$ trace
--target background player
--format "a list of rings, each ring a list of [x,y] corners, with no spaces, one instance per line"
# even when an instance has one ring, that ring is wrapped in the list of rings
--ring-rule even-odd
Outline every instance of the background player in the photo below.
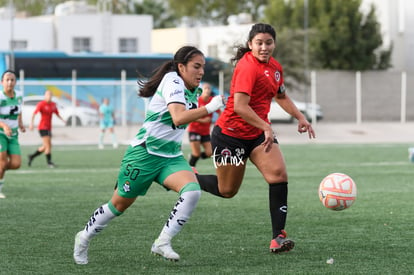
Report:
[[[190,123],[188,129],[189,135],[189,139],[191,151],[189,162],[190,166],[195,167],[197,162],[199,158],[204,159],[211,157],[212,154],[211,137],[210,137],[213,114],[208,115]],[[202,88],[203,91],[201,95],[198,100],[198,104],[199,108],[209,103],[212,99],[212,91],[210,83],[203,83]],[[203,147],[204,151],[200,152]]]
[[[117,148],[118,146],[117,139],[114,130],[115,119],[113,107],[109,104],[109,100],[108,98],[104,98],[102,103],[99,108],[100,124],[101,132],[99,138],[99,142],[98,146],[100,150],[104,148],[104,138],[106,130],[107,128],[111,135],[113,148]]]
[[[40,135],[42,139],[42,146],[38,147],[36,151],[28,156],[28,164],[30,167],[35,157],[36,157],[43,153],[45,154],[46,158],[47,165],[51,168],[55,168],[55,165],[52,161],[52,157],[51,153],[52,149],[52,141],[51,143],[52,135],[52,118],[54,114],[66,124],[66,122],[60,115],[56,103],[52,101],[52,91],[46,90],[44,94],[44,100],[39,102],[36,107],[32,115],[31,122],[29,126],[30,131],[34,129],[34,121],[37,114],[40,113],[41,115],[40,121],[38,126],[38,130]]]
[[[1,75],[1,80],[3,89],[0,93],[0,198],[5,198],[6,196],[1,192],[4,184],[4,178],[6,170],[20,168],[21,164],[21,152],[18,140],[18,129],[25,133],[25,128],[23,125],[21,115],[22,93],[14,90],[16,83],[16,73],[11,70],[7,70]]]

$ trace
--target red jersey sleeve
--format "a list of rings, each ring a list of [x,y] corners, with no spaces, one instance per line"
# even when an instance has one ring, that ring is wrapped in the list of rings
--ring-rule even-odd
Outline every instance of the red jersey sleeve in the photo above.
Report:
[[[253,89],[254,91],[254,87],[256,80],[256,74],[257,76],[256,68],[252,66],[248,66],[248,64],[245,64],[242,59],[241,63],[236,66],[233,76],[233,78],[238,80],[232,83],[233,85],[232,90],[234,93],[241,92],[248,94],[250,97],[252,94]]]
[[[282,67],[275,59],[271,58],[268,63],[261,63],[253,56],[251,52],[247,52],[239,61],[236,66],[232,79],[232,83],[230,89],[230,94],[224,111],[217,122],[217,125],[221,127],[224,134],[243,139],[253,139],[261,135],[263,131],[251,125],[234,112],[234,93],[243,92],[250,96],[249,105],[260,118],[269,123],[268,117],[268,113],[270,109],[270,104],[278,91],[284,90],[283,81],[283,74]]]

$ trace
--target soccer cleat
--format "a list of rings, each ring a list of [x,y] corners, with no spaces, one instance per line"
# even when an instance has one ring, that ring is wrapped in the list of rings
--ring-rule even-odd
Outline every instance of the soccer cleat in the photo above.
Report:
[[[118,148],[118,144],[116,143],[114,143],[113,146],[114,149]]]
[[[30,167],[32,163],[33,159],[34,158],[30,155],[28,155],[28,166]]]
[[[151,249],[151,253],[155,255],[160,256],[170,261],[179,261],[180,257],[172,248],[170,243],[169,242],[161,243],[158,239],[154,241],[154,242]]]
[[[53,162],[49,162],[48,165],[49,168],[56,168],[56,166]]]
[[[100,149],[104,149],[104,145],[103,144],[99,144],[98,147]]]
[[[271,240],[270,245],[270,252],[275,253],[285,252],[289,251],[294,248],[294,241],[287,239],[287,234],[285,230],[282,230],[282,233],[277,236],[276,238]]]
[[[89,243],[85,240],[82,239],[81,236],[82,231],[81,231],[77,233],[75,237],[74,250],[73,256],[76,264],[87,264],[88,262],[88,251]]]
[[[1,191],[0,194],[0,199],[5,199],[6,197]]]

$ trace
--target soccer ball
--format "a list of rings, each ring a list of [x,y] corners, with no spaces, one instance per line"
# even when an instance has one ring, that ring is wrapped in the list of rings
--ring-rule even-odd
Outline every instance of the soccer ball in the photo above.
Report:
[[[352,178],[345,174],[341,173],[332,173],[325,177],[321,182],[319,186],[319,198],[322,203],[325,207],[329,209],[338,211],[343,210],[350,207],[354,202],[356,198],[357,192],[356,185]]]

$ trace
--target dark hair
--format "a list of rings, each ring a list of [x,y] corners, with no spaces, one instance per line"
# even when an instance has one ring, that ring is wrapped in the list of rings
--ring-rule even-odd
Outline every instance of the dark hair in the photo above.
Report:
[[[15,77],[17,77],[17,73],[16,75],[15,71],[8,69],[10,70],[7,70],[3,73],[1,77],[1,81],[3,81],[4,76],[8,73],[11,73],[15,75]]]
[[[248,39],[245,45],[240,45],[236,46],[237,50],[235,56],[230,59],[231,64],[236,64],[244,55],[246,53],[252,50],[248,47],[248,42],[251,42],[255,36],[259,33],[267,33],[271,35],[276,42],[276,32],[272,26],[268,24],[260,23],[258,23],[253,25],[249,33]]]
[[[192,59],[194,55],[200,55],[205,56],[200,50],[195,47],[191,46],[184,46],[179,49],[175,54],[173,60],[167,61],[154,71],[153,76],[146,82],[138,79],[138,83],[140,87],[139,92],[139,96],[144,97],[150,97],[154,95],[157,89],[163,78],[166,73],[175,71],[179,74],[178,68],[178,64],[182,64],[185,65]]]

